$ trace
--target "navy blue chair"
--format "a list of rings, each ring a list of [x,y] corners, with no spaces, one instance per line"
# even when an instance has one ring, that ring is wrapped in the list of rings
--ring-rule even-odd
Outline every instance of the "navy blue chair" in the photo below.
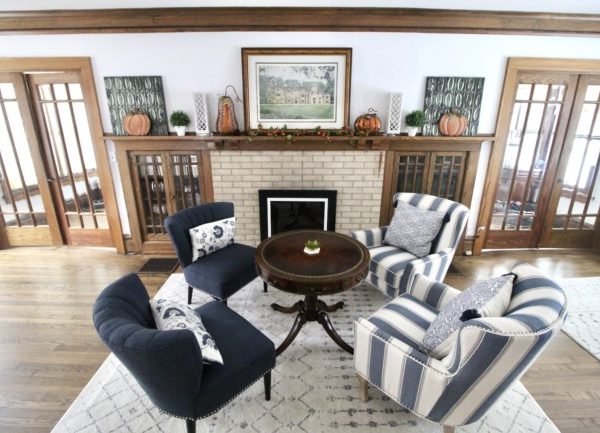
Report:
[[[161,331],[156,329],[146,289],[136,274],[129,274],[116,281],[102,291],[94,304],[93,313],[94,324],[101,339],[130,372],[157,407],[162,411],[173,416],[186,419],[188,433],[195,433],[195,420],[209,416],[219,410],[235,397],[260,378],[264,378],[265,398],[270,400],[271,370],[275,365],[275,350],[273,342],[242,317],[231,310],[223,302],[210,302],[197,309],[208,332],[212,335],[223,358],[224,364],[203,364],[201,350],[192,332],[188,330]]]
[[[192,262],[193,253],[189,230],[194,227],[234,216],[234,208],[233,203],[225,202],[217,202],[200,205],[180,211],[166,218],[165,227],[170,237],[184,272],[185,279],[188,284],[188,304],[191,304],[193,288],[200,289],[218,300],[226,302],[227,298],[257,277],[255,261],[255,248],[243,244],[235,243]]]

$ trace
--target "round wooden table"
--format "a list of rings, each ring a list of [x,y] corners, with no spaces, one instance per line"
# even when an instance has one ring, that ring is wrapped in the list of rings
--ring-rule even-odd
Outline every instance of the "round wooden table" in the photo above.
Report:
[[[327,313],[336,311],[344,306],[342,301],[330,306],[318,298],[321,295],[329,295],[345,291],[359,284],[367,276],[370,257],[368,249],[361,243],[345,235],[329,231],[315,230],[296,230],[281,233],[267,239],[260,244],[256,251],[257,270],[260,277],[269,284],[281,290],[295,294],[304,295],[304,299],[300,300],[290,307],[284,307],[274,303],[270,306],[277,311],[289,314],[297,313],[295,321],[288,335],[277,349],[277,355],[281,354],[293,341],[304,324],[311,321],[318,321],[337,345],[349,353],[353,353],[353,348],[342,339],[335,330]],[[315,255],[304,254],[305,240],[316,239],[320,242],[320,253]]]

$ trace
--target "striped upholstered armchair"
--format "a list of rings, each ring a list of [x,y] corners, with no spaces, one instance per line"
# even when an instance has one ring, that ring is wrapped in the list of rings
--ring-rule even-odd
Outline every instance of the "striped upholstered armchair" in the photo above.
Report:
[[[442,281],[450,265],[466,225],[469,211],[467,207],[459,203],[446,199],[424,194],[412,193],[396,193],[393,198],[394,208],[399,200],[416,207],[427,210],[446,211],[446,216],[439,233],[432,243],[431,253],[425,257],[419,258],[406,251],[384,243],[387,226],[372,229],[352,231],[351,235],[369,248],[371,256],[370,268],[366,281],[390,297],[394,298],[405,292],[417,273],[425,275],[436,281]]]
[[[398,403],[419,416],[444,426],[444,432],[453,432],[453,427],[472,423],[480,419],[509,386],[520,378],[562,326],[566,313],[566,297],[561,287],[530,264],[522,263],[512,268],[516,276],[507,312],[501,317],[478,318],[465,321],[459,330],[458,341],[447,356],[440,360],[432,358],[419,350],[425,331],[440,309],[458,294],[457,290],[418,274],[405,293],[389,303],[367,319],[359,318],[354,324],[355,351],[354,367],[362,387],[363,399],[367,401],[368,383],[378,388]]]

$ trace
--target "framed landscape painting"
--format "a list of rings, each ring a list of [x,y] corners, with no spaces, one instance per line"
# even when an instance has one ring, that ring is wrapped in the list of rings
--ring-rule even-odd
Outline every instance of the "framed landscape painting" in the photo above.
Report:
[[[351,70],[351,48],[242,48],[244,96],[244,116],[246,130],[261,128],[280,128],[285,125],[290,129],[312,129],[318,127],[325,129],[339,129],[349,125],[350,82]]]

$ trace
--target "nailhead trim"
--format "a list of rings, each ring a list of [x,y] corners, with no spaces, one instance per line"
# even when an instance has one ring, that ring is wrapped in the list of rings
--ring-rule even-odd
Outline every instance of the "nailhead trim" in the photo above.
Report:
[[[217,408],[212,412],[206,415],[196,418],[183,417],[176,415],[164,410],[157,406],[157,409],[162,413],[170,416],[175,418],[188,420],[193,421],[206,418],[212,416],[230,403],[246,390],[257,382],[265,376],[268,372],[272,371],[272,368],[265,372],[252,382],[242,389],[229,400]],[[157,405],[153,402],[155,406]]]

